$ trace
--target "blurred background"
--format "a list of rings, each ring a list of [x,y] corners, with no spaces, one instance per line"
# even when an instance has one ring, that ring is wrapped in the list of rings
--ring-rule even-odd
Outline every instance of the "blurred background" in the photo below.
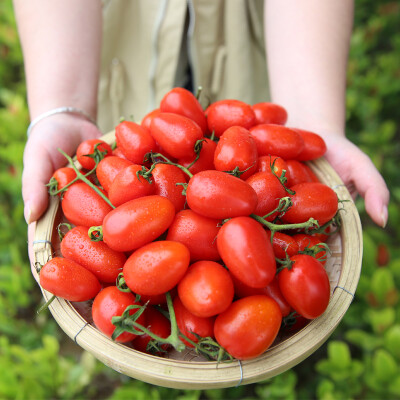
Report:
[[[355,25],[352,40],[348,73],[347,112],[348,136],[370,156],[386,180],[391,192],[388,226],[384,230],[374,226],[366,215],[361,201],[356,200],[363,226],[364,252],[362,274],[354,301],[341,323],[329,340],[313,355],[298,366],[270,380],[236,388],[198,391],[173,390],[153,386],[121,375],[109,369],[78,347],[60,330],[49,312],[36,314],[42,300],[40,291],[31,275],[27,253],[26,225],[24,220],[21,187],[22,157],[28,122],[22,55],[16,30],[11,0],[1,0],[0,6],[0,289],[0,399],[141,399],[298,399],[307,398],[330,399],[400,399],[400,304],[399,299],[400,277],[400,175],[399,171],[400,151],[400,2],[387,0],[356,0]]]

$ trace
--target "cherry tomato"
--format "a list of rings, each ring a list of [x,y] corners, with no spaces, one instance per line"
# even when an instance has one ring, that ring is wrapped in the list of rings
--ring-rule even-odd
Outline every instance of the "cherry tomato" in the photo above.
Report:
[[[105,158],[101,160],[97,167],[96,172],[97,177],[100,183],[104,190],[108,192],[113,181],[117,174],[123,169],[133,164],[128,160],[114,155]]]
[[[287,256],[291,257],[299,252],[299,245],[295,238],[284,233],[280,232],[275,232],[272,241],[274,253],[277,258],[283,259]],[[270,239],[271,236],[271,232],[267,230],[267,233]]]
[[[60,190],[62,189],[76,178],[77,175],[74,169],[69,167],[63,167],[58,169],[54,172],[52,176],[52,180],[55,180],[57,183],[55,190]],[[62,193],[59,193],[58,196],[61,196]]]
[[[129,161],[126,157],[122,152],[120,148],[119,147],[115,147],[117,148],[114,148],[113,152],[113,156],[115,156]]]
[[[183,210],[176,214],[175,218],[168,230],[167,239],[183,243],[189,249],[192,262],[201,260],[220,261],[220,256],[217,249],[216,242],[216,238],[220,229],[219,225],[220,221],[216,219],[212,219],[198,214],[188,208],[187,210]]]
[[[293,128],[292,129],[299,133],[303,140],[305,144],[304,148],[296,158],[297,160],[302,161],[307,161],[316,159],[323,156],[326,152],[327,148],[324,139],[316,133],[299,129]]]
[[[299,251],[308,251],[315,246],[316,248],[312,255],[314,255],[324,266],[327,260],[327,254],[325,246],[320,246],[321,241],[319,237],[302,233],[297,234],[293,235],[293,239],[297,242],[299,247]]]
[[[113,208],[95,192],[93,188],[81,181],[77,181],[68,188],[63,197],[61,203],[64,215],[72,224],[90,227],[101,225],[105,217]]]
[[[96,242],[91,240],[88,234],[88,227],[78,226],[68,231],[61,242],[61,254],[66,258],[73,260],[92,272],[98,278],[100,282],[115,283],[117,276],[121,272],[126,259],[125,254],[111,249],[102,241]]]
[[[148,113],[144,116],[141,122],[141,126],[149,130],[150,132],[150,128],[151,124],[153,118],[161,113],[161,109],[157,108]]]
[[[259,157],[258,168],[258,172],[274,172],[278,177],[282,177],[283,173],[287,180],[289,177],[289,172],[287,162],[280,157],[275,156],[271,155],[267,155]]]
[[[272,298],[264,295],[254,295],[234,301],[226,311],[218,315],[215,321],[214,328],[215,337],[218,343],[230,354],[237,359],[242,360],[255,358],[265,352],[271,345],[275,339],[279,331],[282,320],[282,315],[278,305]]]
[[[80,143],[77,149],[76,153],[77,159],[83,168],[90,170],[95,167],[95,160],[88,155],[93,155],[96,145],[98,150],[105,153],[104,156],[105,157],[112,155],[112,150],[111,146],[104,141],[100,139],[89,139]]]
[[[207,108],[206,113],[209,132],[214,132],[215,136],[219,137],[223,134],[225,130],[233,126],[240,126],[249,129],[255,125],[255,115],[252,107],[244,102],[237,100],[220,100],[213,103]]]
[[[214,155],[214,165],[216,170],[223,171],[231,171],[239,167],[239,171],[243,172],[240,177],[245,180],[256,171],[258,166],[258,157],[257,148],[254,140],[247,129],[237,126],[233,126],[224,131],[217,145]]]
[[[261,288],[267,286],[274,278],[276,271],[276,264],[272,245],[267,234],[261,225],[256,221],[250,217],[237,217],[231,219],[222,226],[217,237],[217,247],[223,261],[231,273],[238,279],[250,287]]]
[[[304,142],[299,133],[284,126],[271,124],[260,124],[262,125],[257,125],[250,129],[250,133],[254,138],[256,143],[259,156],[268,155],[270,154],[281,157],[286,160],[295,158],[301,152],[304,147]]]
[[[136,123],[129,121],[123,121],[116,126],[115,131],[116,143],[127,159],[136,164],[143,164],[145,156],[148,153],[156,150],[156,144],[149,130]]]
[[[238,298],[242,298],[254,295],[266,295],[270,297],[277,302],[283,317],[289,315],[292,310],[291,306],[289,305],[280,291],[278,280],[276,275],[270,284],[265,287],[261,288],[253,288],[246,285],[242,282],[232,276],[234,284],[235,290],[235,296]]]
[[[111,337],[115,329],[115,325],[112,324],[112,318],[116,316],[121,316],[127,307],[133,305],[140,305],[140,303],[135,301],[135,295],[129,292],[122,292],[115,286],[110,286],[103,289],[94,299],[92,307],[92,315],[93,321],[97,328],[108,337]],[[117,342],[125,343],[134,339],[138,336],[129,332],[122,332],[116,339]],[[143,314],[135,321],[143,326],[146,322]],[[129,313],[131,315],[137,311],[136,309],[132,309]]]
[[[303,162],[295,160],[287,160],[287,167],[289,173],[287,177],[288,178],[286,186],[290,188],[291,187],[297,184],[307,182],[317,182],[318,179],[310,168]]]
[[[193,342],[197,343],[198,341],[197,335],[203,338],[208,337],[214,337],[214,322],[215,318],[211,317],[200,317],[196,316],[189,311],[182,303],[178,296],[174,300],[173,305],[177,324],[180,332]],[[191,343],[181,338],[187,347],[194,347]]]
[[[50,260],[41,268],[39,277],[41,287],[56,296],[70,301],[77,302],[86,301],[94,298],[101,289],[101,284],[93,273],[74,261],[60,257],[55,257]]]
[[[254,212],[255,215],[264,216],[273,211],[278,205],[281,198],[287,195],[286,191],[282,184],[276,176],[269,172],[257,172],[248,178],[246,181],[255,191],[258,199],[257,206]],[[272,221],[276,216],[276,212],[266,219]]]
[[[234,295],[234,288],[231,276],[227,270],[219,264],[213,261],[198,261],[190,266],[183,278],[180,281],[178,285],[178,294],[184,306],[193,314],[199,317],[212,317],[226,310],[232,302]]]
[[[193,175],[201,171],[214,169],[214,156],[217,145],[216,142],[208,138],[204,138],[201,144],[200,156],[199,157],[192,166],[189,167],[192,163],[195,160],[196,156],[192,156],[191,158],[183,158],[178,160],[178,164],[179,164],[189,169],[189,170]]]
[[[328,276],[323,266],[320,262],[310,255],[299,254],[291,257],[292,265],[290,268],[285,268],[278,273],[278,278],[280,289],[284,297],[294,310],[307,319],[314,319],[321,315],[326,309],[328,305],[330,297],[330,285]]]
[[[143,246],[130,255],[124,266],[123,273],[126,284],[132,291],[138,294],[149,295],[157,295],[168,292],[179,282],[186,272],[190,261],[190,253],[186,246],[178,242],[170,241],[156,241]]]
[[[145,326],[149,331],[158,336],[162,338],[166,338],[170,335],[171,331],[171,325],[169,320],[159,311],[153,307],[149,306],[144,310],[144,317],[146,322]],[[135,349],[146,353],[151,354],[161,355],[171,346],[168,344],[161,344],[161,351],[154,351],[150,348],[148,348],[149,342],[153,340],[151,336],[145,333],[146,334],[140,335],[135,339],[133,344]]]
[[[118,172],[110,186],[108,193],[109,198],[113,205],[117,207],[129,201],[140,197],[147,196],[155,192],[155,185],[144,177],[137,174],[142,170],[142,166],[137,164],[133,164],[126,167],[119,172]]]
[[[179,114],[191,119],[197,123],[201,129],[204,135],[207,130],[207,122],[204,111],[200,103],[193,93],[186,89],[180,87],[176,87],[169,91],[162,99],[160,103],[160,108],[161,112],[165,112]]]
[[[331,220],[335,215],[338,209],[338,198],[335,192],[327,185],[317,182],[305,182],[292,186],[291,189],[296,193],[290,196],[293,204],[283,216],[283,221],[290,223],[299,223],[308,221],[310,217],[317,220],[320,226]]]
[[[257,194],[251,186],[239,178],[220,171],[212,170],[202,171],[193,176],[189,181],[186,193],[187,202],[190,208],[199,214],[210,218],[221,219],[252,214],[257,206]]]
[[[176,158],[188,158],[194,156],[194,147],[197,141],[203,138],[203,132],[197,123],[186,117],[178,114],[168,113],[161,113],[152,119],[150,131],[156,142],[170,155]]]
[[[182,194],[183,190],[181,183],[186,183],[186,177],[182,170],[177,167],[172,165],[159,163],[153,168],[152,175],[154,183],[154,194],[162,196],[167,198],[173,203],[175,207],[175,211],[177,212],[183,209],[186,201],[186,197]]]
[[[266,102],[261,102],[253,105],[252,108],[256,117],[256,124],[271,124],[284,125],[287,121],[288,116],[287,112],[284,107],[274,103]]]
[[[107,215],[103,222],[103,239],[106,244],[113,249],[119,251],[132,251],[154,240],[166,231],[174,219],[175,213],[175,209],[173,203],[165,197],[155,195],[151,195],[132,200],[123,204],[112,211]]]

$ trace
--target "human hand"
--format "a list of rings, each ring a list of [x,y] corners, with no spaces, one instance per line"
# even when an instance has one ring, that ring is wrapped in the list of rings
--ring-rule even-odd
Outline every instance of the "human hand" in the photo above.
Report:
[[[339,175],[349,190],[354,199],[357,194],[361,195],[365,202],[365,207],[366,211],[371,218],[378,226],[385,227],[388,219],[388,204],[390,195],[386,183],[374,165],[371,159],[359,148],[345,137],[340,135],[322,135],[327,145],[328,150],[325,157]]]

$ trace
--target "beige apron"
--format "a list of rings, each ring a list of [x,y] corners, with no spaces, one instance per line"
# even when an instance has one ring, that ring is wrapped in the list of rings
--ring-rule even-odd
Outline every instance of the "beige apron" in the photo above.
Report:
[[[263,0],[103,0],[103,41],[98,117],[100,129],[104,132],[112,130],[122,117],[140,121],[146,113],[157,107],[164,94],[179,82],[180,65],[185,58],[181,53],[182,45],[187,46],[187,59],[191,66],[194,89],[201,85],[203,89],[201,99],[204,107],[210,102],[225,98],[238,99],[252,104],[269,99],[263,25]]]

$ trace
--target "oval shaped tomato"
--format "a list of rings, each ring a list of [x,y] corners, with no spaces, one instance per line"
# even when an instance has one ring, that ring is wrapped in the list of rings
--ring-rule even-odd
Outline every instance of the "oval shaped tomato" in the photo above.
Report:
[[[158,144],[170,155],[178,159],[181,158],[188,158],[194,156],[194,147],[197,141],[203,137],[203,132],[197,123],[186,117],[178,114],[168,113],[161,113],[154,117],[151,123],[150,133]]]
[[[150,132],[150,128],[151,124],[153,118],[161,113],[161,109],[157,108],[148,113],[144,116],[141,122],[141,126],[149,130]]]
[[[63,167],[58,169],[53,173],[53,174],[51,179],[49,183],[49,185],[53,186],[52,181],[56,182],[54,189],[58,191],[62,189],[71,182],[77,177],[77,175],[74,169],[70,167]],[[58,196],[61,196],[62,193],[58,193]]]
[[[161,338],[166,338],[170,335],[171,331],[171,324],[169,320],[159,311],[153,307],[147,306],[144,312],[144,317],[146,322],[145,327],[151,332]],[[133,344],[135,349],[145,353],[151,354],[162,355],[163,352],[167,351],[170,346],[169,344],[161,344],[161,351],[155,351],[150,347],[149,349],[149,342],[153,340],[153,339],[149,334],[145,333],[146,334],[140,335],[135,339]]]
[[[255,115],[251,106],[243,101],[227,99],[225,100],[220,100],[213,103],[207,108],[206,113],[208,129],[211,134],[213,131],[216,137],[221,137],[225,130],[233,126],[239,126],[248,129],[255,125]]]
[[[91,240],[88,234],[88,227],[78,226],[68,231],[61,242],[60,250],[63,257],[70,259],[78,263],[93,273],[98,278],[100,282],[111,283],[115,283],[119,273],[121,272],[126,259],[125,254],[111,249],[102,241],[96,242]]]
[[[183,190],[181,183],[186,183],[186,177],[182,170],[176,166],[167,164],[160,163],[156,164],[152,172],[152,175],[154,183],[154,194],[162,196],[167,198],[173,203],[175,207],[175,211],[178,212],[183,209],[186,201],[186,197],[182,194]]]
[[[316,133],[300,129],[292,128],[295,131],[299,133],[303,140],[305,145],[303,149],[297,157],[296,159],[300,161],[307,161],[316,159],[323,156],[326,152],[327,148],[326,144],[323,138]]]
[[[150,181],[138,174],[142,170],[142,166],[137,164],[133,164],[126,167],[119,172],[118,172],[110,186],[108,193],[109,198],[113,205],[117,207],[129,201],[140,197],[147,196],[155,192],[155,186],[152,181]]]
[[[184,88],[179,87],[175,87],[166,94],[162,99],[160,103],[160,108],[161,112],[165,112],[179,114],[191,119],[197,123],[201,129],[204,135],[207,130],[207,122],[204,111],[200,103],[193,93],[188,90]]]
[[[174,299],[173,306],[177,324],[180,332],[193,342],[197,343],[199,340],[197,335],[203,338],[210,337],[214,338],[214,317],[205,317],[205,318],[196,316],[189,311],[185,307],[182,303],[178,296]],[[182,338],[181,339],[187,347],[193,348],[194,346],[189,342]]]
[[[220,227],[220,220],[205,217],[194,212],[193,210],[187,209],[188,210],[183,210],[176,214],[175,218],[168,230],[167,239],[183,243],[189,249],[192,262],[201,260],[220,261],[220,256],[217,249],[216,240]]]
[[[245,181],[254,189],[257,194],[258,201],[254,214],[261,216],[264,216],[276,209],[281,198],[287,195],[286,191],[282,184],[276,176],[269,172],[256,172]],[[276,216],[276,212],[265,219],[272,221]]]
[[[186,246],[178,242],[168,241],[156,241],[143,246],[130,255],[123,268],[123,273],[126,284],[134,293],[146,295],[156,295],[168,292],[179,282],[186,272],[190,261],[190,253]]]
[[[145,156],[148,153],[156,150],[156,143],[149,131],[149,130],[134,122],[130,121],[123,121],[116,126],[115,131],[116,143],[119,149],[120,149],[127,159],[136,164],[143,164]]]
[[[257,148],[254,140],[247,129],[237,126],[233,126],[224,131],[217,145],[214,155],[214,165],[216,170],[223,171],[232,171],[236,168],[243,173],[240,175],[241,179],[246,179],[256,171],[258,166],[258,157]]]
[[[275,232],[272,239],[273,249],[276,257],[282,259],[286,258],[287,256],[291,257],[299,252],[299,245],[293,237],[286,234],[282,232]],[[267,229],[267,235],[271,238],[271,232]]]
[[[119,251],[132,251],[154,240],[166,231],[174,219],[175,213],[175,208],[172,202],[164,197],[156,195],[151,195],[132,200],[123,204],[112,211],[104,218],[103,225],[103,239],[106,244],[113,249]]]
[[[193,176],[189,181],[186,192],[187,203],[192,210],[199,214],[210,218],[221,219],[252,214],[257,206],[257,195],[253,188],[241,179],[223,172],[214,170],[202,171]]]
[[[81,181],[77,181],[70,186],[65,193],[62,199],[61,204],[64,215],[72,224],[90,227],[101,225],[105,217],[112,209],[112,208],[95,190],[85,183]],[[100,188],[99,190],[105,194]]]
[[[296,193],[290,196],[293,204],[285,213],[282,218],[285,222],[292,223],[300,223],[308,221],[311,217],[317,220],[320,226],[331,220],[335,215],[338,209],[338,198],[335,192],[327,185],[317,182],[306,182],[295,185],[290,188]]]
[[[199,317],[212,317],[226,310],[232,302],[234,295],[234,288],[231,276],[227,270],[219,264],[213,261],[198,261],[190,266],[183,278],[180,281],[178,285],[178,295],[184,306],[193,314]]]
[[[121,316],[128,306],[135,305],[140,305],[140,303],[135,301],[135,295],[129,292],[122,292],[115,286],[110,286],[103,289],[96,297],[93,302],[92,309],[92,316],[95,326],[103,333],[110,338],[115,330],[115,325],[112,324],[112,318],[116,316]],[[117,342],[125,343],[135,339],[138,335],[128,332],[122,332],[116,339]],[[136,322],[142,325],[145,325],[145,319],[143,313],[137,320]],[[128,313],[131,315],[135,313],[137,309],[133,309]]]
[[[287,121],[288,116],[287,112],[285,108],[277,104],[269,102],[261,102],[253,105],[252,108],[256,117],[256,124],[271,124],[284,125]]]
[[[94,159],[89,156],[94,154],[95,149],[96,145],[99,151],[104,153],[103,157],[106,157],[112,155],[112,149],[110,145],[104,141],[100,139],[89,139],[80,143],[77,149],[76,154],[77,160],[81,165],[84,169],[90,170],[94,168],[96,163]]]
[[[183,158],[178,160],[178,164],[182,165],[184,167],[188,168],[193,175],[201,171],[214,169],[214,156],[217,145],[216,142],[208,138],[204,138],[202,141],[200,153],[199,157],[192,166],[191,163],[196,159],[196,155],[189,158]]]
[[[101,284],[93,273],[88,270],[74,261],[60,257],[55,257],[50,260],[41,268],[39,276],[41,287],[56,296],[71,301],[77,302],[86,301],[94,298],[101,289]]]
[[[268,155],[270,154],[281,157],[286,160],[295,158],[301,152],[304,147],[304,142],[300,135],[295,131],[284,126],[271,124],[260,124],[262,125],[257,125],[250,129],[250,132],[256,143],[259,156]]]
[[[316,259],[309,255],[299,254],[289,258],[293,263],[290,268],[285,268],[279,272],[278,276],[279,286],[284,297],[294,310],[307,319],[313,319],[323,314],[329,304],[330,294],[330,285],[328,276],[322,264]]]
[[[117,174],[123,169],[133,164],[129,160],[114,155],[105,158],[101,160],[97,167],[96,171],[96,175],[100,184],[104,189],[104,190],[108,192],[113,181]]]
[[[267,286],[274,278],[276,271],[276,264],[272,245],[267,234],[261,225],[256,221],[250,217],[237,217],[231,219],[222,226],[217,237],[217,247],[223,261],[231,273],[239,280],[251,287],[260,288]]]
[[[274,172],[277,176],[281,178],[283,174],[289,180],[289,172],[287,162],[280,157],[271,155],[260,156],[258,163],[258,172]]]
[[[278,305],[272,298],[264,295],[254,295],[234,301],[226,311],[217,316],[214,326],[214,332],[217,342],[230,354],[237,359],[242,360],[255,358],[265,352],[271,345],[275,339],[279,331],[282,320],[282,315]]]
[[[298,243],[299,251],[306,252],[310,252],[309,256],[310,255],[316,257],[324,266],[327,260],[327,250],[325,246],[321,246],[321,239],[317,236],[310,235],[303,233],[300,233],[293,235],[293,239]],[[315,248],[312,251],[311,248]]]
[[[288,178],[286,186],[290,188],[291,187],[297,184],[307,182],[318,182],[318,179],[309,167],[303,162],[295,160],[287,160],[287,166],[289,174],[288,173]]]

